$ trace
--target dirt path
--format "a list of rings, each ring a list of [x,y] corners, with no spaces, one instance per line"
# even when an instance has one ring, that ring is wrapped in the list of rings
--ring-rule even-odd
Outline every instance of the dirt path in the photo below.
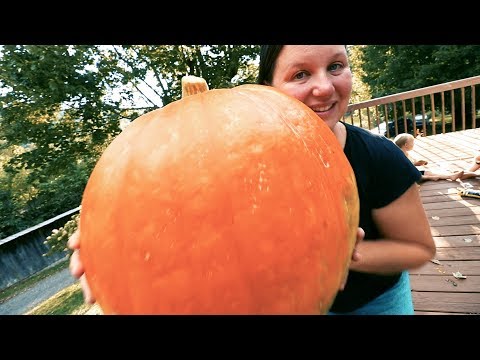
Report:
[[[21,315],[32,309],[36,306],[54,295],[63,289],[73,284],[78,280],[71,276],[68,268],[65,268],[38,282],[31,287],[23,291],[0,305],[0,315]]]

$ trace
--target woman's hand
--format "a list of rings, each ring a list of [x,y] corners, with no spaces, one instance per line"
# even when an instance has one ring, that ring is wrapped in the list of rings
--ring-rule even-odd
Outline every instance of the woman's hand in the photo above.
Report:
[[[357,261],[360,259],[360,255],[356,249],[357,245],[362,241],[365,235],[365,233],[363,229],[359,227],[357,231],[357,237],[354,249],[352,253],[351,261]],[[348,277],[348,275],[349,271],[346,271],[345,277],[340,286],[339,290],[343,290],[346,284]]]
[[[83,265],[80,258],[80,232],[78,228],[71,236],[68,241],[68,246],[73,252],[71,256],[69,266],[70,272],[74,277],[79,278],[84,298],[85,303],[91,304],[95,303],[95,299],[92,294],[84,274],[84,270]]]

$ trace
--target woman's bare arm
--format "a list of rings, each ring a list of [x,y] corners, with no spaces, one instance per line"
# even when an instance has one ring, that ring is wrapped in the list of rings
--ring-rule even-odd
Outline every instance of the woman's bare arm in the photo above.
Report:
[[[389,205],[373,211],[373,217],[383,237],[375,241],[363,241],[357,244],[357,250],[361,255],[359,260],[351,263],[351,269],[363,272],[383,274],[388,274],[419,267],[434,257],[436,251],[435,244],[432,237],[428,220],[422,204],[417,184],[413,184],[405,193]]]

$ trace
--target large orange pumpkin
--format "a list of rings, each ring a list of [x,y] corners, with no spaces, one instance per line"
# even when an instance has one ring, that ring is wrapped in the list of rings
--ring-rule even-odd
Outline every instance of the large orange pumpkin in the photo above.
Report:
[[[105,314],[323,314],[327,312],[349,265],[356,237],[359,203],[353,171],[333,133],[313,111],[297,100],[270,87],[258,85],[242,85],[231,89],[214,89],[187,96],[162,108],[140,116],[113,141],[102,155],[92,173],[83,196],[80,221],[81,254],[86,276],[94,296]]]

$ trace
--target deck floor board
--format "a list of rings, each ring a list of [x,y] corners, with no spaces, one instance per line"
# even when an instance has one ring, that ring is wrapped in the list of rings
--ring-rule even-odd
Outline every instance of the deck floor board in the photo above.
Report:
[[[480,189],[480,170],[479,177],[455,182],[444,180],[423,182],[420,186],[420,192],[425,210],[427,214],[437,249],[435,259],[421,267],[410,271],[410,276],[415,313],[419,315],[480,315],[480,199],[465,197],[458,194],[458,189],[465,188]],[[428,164],[423,168],[435,171],[449,171],[464,170],[470,167],[474,155],[480,148],[480,128],[417,138],[411,155],[415,158],[427,160]],[[452,274],[459,272],[467,278],[459,280]]]

